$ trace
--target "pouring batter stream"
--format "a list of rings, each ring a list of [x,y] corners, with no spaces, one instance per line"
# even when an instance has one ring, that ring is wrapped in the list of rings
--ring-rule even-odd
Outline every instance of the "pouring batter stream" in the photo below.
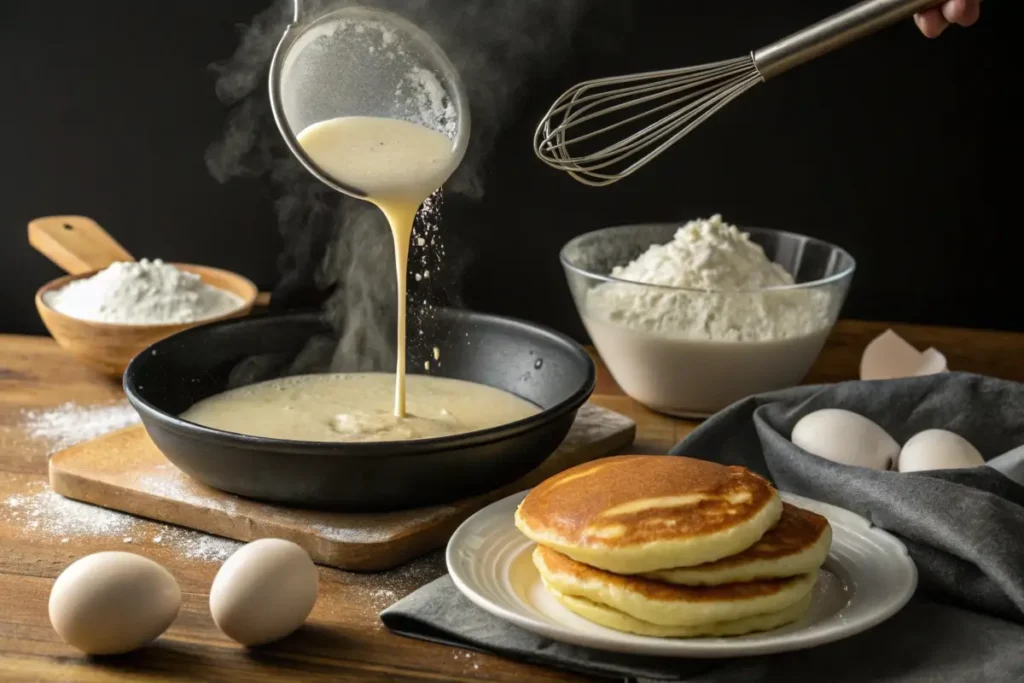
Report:
[[[401,120],[381,117],[346,116],[311,124],[297,135],[297,139],[304,152],[321,169],[336,180],[365,192],[369,201],[381,209],[389,223],[393,235],[397,278],[398,311],[394,415],[400,418],[406,416],[406,286],[409,248],[414,220],[419,207],[447,178],[454,166],[455,145],[448,137],[427,127]]]

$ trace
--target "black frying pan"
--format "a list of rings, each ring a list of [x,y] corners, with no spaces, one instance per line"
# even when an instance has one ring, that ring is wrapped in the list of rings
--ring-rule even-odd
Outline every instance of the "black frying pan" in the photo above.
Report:
[[[240,435],[201,426],[176,417],[196,402],[227,389],[288,374],[323,371],[333,346],[330,327],[315,314],[278,315],[227,321],[190,329],[149,346],[130,363],[124,376],[124,389],[153,441],[172,463],[204,484],[242,496],[286,505],[371,510],[389,510],[447,502],[499,488],[532,470],[556,448],[568,432],[578,408],[587,400],[595,387],[595,366],[585,351],[568,337],[526,322],[456,309],[441,309],[424,324],[429,347],[410,351],[409,368],[422,368],[434,345],[440,348],[441,363],[431,374],[473,381],[508,391],[541,406],[540,414],[503,426],[462,435],[403,442],[361,443],[300,442]],[[319,339],[323,357],[318,359],[310,339]]]

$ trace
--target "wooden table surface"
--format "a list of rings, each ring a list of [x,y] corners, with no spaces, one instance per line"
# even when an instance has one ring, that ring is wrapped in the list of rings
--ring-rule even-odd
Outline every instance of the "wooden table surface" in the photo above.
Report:
[[[47,337],[0,336],[0,679],[91,682],[120,680],[309,681],[577,681],[576,676],[476,653],[394,636],[379,624],[378,611],[445,572],[440,552],[396,570],[379,574],[357,574],[321,567],[320,599],[305,629],[281,642],[249,653],[222,636],[212,623],[207,606],[208,590],[220,563],[187,558],[173,548],[144,541],[125,546],[120,538],[82,535],[59,538],[42,534],[3,510],[11,497],[41,490],[46,478],[48,444],[29,438],[21,428],[25,410],[51,407],[69,401],[84,405],[123,399],[119,384],[99,377],[70,359]],[[48,623],[47,597],[54,578],[72,561],[85,554],[110,549],[128,549],[151,557],[167,566],[180,582],[184,596],[181,614],[167,633],[151,647],[129,655],[90,661],[62,643]],[[1024,381],[1024,334],[894,325],[899,333],[922,349],[933,345],[947,355],[951,368]],[[592,401],[631,416],[639,425],[633,452],[663,453],[692,429],[695,423],[654,414],[626,398],[599,362],[599,382]],[[807,381],[836,381],[855,377],[862,348],[887,325],[843,320],[839,323]],[[142,521],[139,536],[151,538]]]

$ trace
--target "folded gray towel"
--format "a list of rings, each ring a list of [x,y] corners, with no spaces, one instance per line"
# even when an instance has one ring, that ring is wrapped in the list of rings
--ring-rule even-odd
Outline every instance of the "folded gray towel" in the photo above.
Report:
[[[906,474],[846,466],[811,455],[788,440],[793,426],[804,415],[822,408],[845,408],[874,420],[902,444],[920,430],[943,428],[964,436],[988,459],[1001,454],[1008,470],[1013,470],[1014,449],[1024,444],[1024,384],[964,373],[946,373],[919,378],[797,387],[742,400],[707,420],[671,452],[747,467],[772,479],[778,488],[854,511],[904,540],[919,569],[921,588],[941,598],[1024,623],[1024,487],[991,467]]]
[[[676,660],[620,655],[566,645],[529,633],[487,614],[462,597],[448,576],[439,579],[382,612],[385,626],[402,635],[490,652],[515,659],[602,677],[641,681],[685,681],[693,683],[848,682],[950,683],[963,681],[1002,683],[1024,680],[1024,548],[1024,487],[1020,486],[1024,456],[1014,449],[1024,444],[1024,385],[961,373],[949,373],[923,378],[799,387],[745,399],[707,420],[672,452],[748,467],[771,478],[782,489],[853,510],[904,539],[919,567],[921,591],[897,616],[863,634],[818,648],[772,656],[715,661]],[[843,466],[803,452],[788,440],[792,426],[803,414],[825,407],[847,408],[875,420],[901,443],[920,430],[938,427],[955,431],[971,441],[990,462],[991,467],[916,474],[881,472]]]

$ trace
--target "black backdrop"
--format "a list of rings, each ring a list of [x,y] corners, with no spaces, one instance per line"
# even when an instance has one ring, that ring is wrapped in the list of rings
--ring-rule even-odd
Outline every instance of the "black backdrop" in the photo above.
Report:
[[[534,319],[582,337],[556,257],[558,248],[573,235],[610,224],[692,218],[720,211],[730,222],[787,229],[838,242],[860,262],[845,316],[1022,330],[1024,313],[1020,300],[1019,224],[1014,215],[1019,115],[1010,107],[1013,31],[1005,3],[988,3],[977,27],[951,30],[937,41],[925,40],[910,21],[757,88],[633,179],[607,189],[588,189],[540,165],[530,151],[531,128],[558,91],[584,77],[710,61],[742,54],[847,4],[846,0],[773,0],[606,0],[624,7],[613,39],[605,21],[600,38],[545,66],[549,75],[530,84],[487,161],[485,195],[478,201],[448,199],[442,229],[458,241],[465,303],[474,308]],[[74,212],[96,218],[136,255],[205,263],[243,272],[266,289],[276,285],[281,244],[273,208],[273,187],[258,179],[215,182],[203,162],[207,145],[221,137],[227,110],[216,98],[209,63],[233,54],[243,24],[268,3],[238,0],[163,2],[9,0],[0,4],[0,113],[3,173],[0,185],[0,332],[42,332],[31,303],[33,290],[59,272],[25,243],[25,223],[33,216]]]

